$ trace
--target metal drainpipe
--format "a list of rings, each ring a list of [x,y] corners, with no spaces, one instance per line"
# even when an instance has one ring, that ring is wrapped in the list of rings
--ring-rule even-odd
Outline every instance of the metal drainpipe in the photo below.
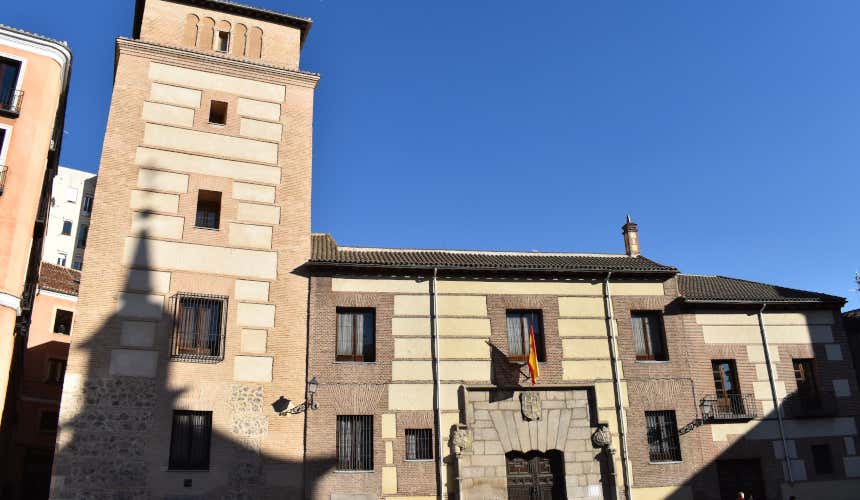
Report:
[[[441,430],[441,408],[440,397],[441,387],[440,383],[439,362],[437,296],[437,268],[433,268],[433,275],[431,283],[431,317],[432,353],[432,363],[434,387],[434,422],[437,446],[436,455],[436,466],[437,498],[442,500],[443,496],[444,475],[443,460],[444,453],[443,446],[443,438]]]
[[[617,340],[610,286],[609,281],[612,273],[608,271],[604,283],[604,302],[606,315],[609,323],[611,366],[612,368],[613,384],[615,396],[616,413],[619,427],[619,439],[621,446],[622,471],[624,479],[624,487],[625,499],[632,500],[631,481],[631,475],[628,452],[625,411],[622,402],[622,392],[619,377],[619,373]]]
[[[768,379],[771,391],[772,399],[774,406],[774,410],[777,416],[778,422],[784,453],[784,459],[787,471],[789,484],[794,484],[793,473],[787,443],[782,415],[776,392],[775,382],[772,370],[771,361],[765,326],[763,318],[763,313],[767,305],[763,303],[757,315],[764,352],[765,360],[767,367]]]

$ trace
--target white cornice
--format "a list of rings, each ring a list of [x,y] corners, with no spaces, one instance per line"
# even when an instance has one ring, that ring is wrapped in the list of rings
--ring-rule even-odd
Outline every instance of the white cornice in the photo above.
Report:
[[[70,51],[65,45],[42,38],[0,26],[0,44],[9,46],[48,57],[54,60],[63,68],[69,65],[72,56]]]
[[[72,302],[77,302],[78,298],[77,296],[54,291],[50,290],[46,290],[39,287],[39,294]]]
[[[21,312],[21,300],[20,298],[10,294],[2,292],[0,292],[0,306],[9,308],[16,312],[16,316],[20,316]]]

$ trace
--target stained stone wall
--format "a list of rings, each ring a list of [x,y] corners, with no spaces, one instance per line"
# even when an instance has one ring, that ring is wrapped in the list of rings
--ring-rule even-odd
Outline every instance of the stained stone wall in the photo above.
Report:
[[[465,423],[472,436],[472,445],[461,453],[457,462],[461,500],[477,500],[507,498],[506,453],[512,451],[520,452],[559,450],[564,454],[564,469],[567,499],[604,499],[604,487],[600,460],[601,450],[593,448],[591,437],[596,428],[590,414],[593,410],[589,408],[589,390],[585,389],[536,390],[541,401],[541,415],[539,420],[526,420],[523,415],[520,399],[521,391],[465,390]]]

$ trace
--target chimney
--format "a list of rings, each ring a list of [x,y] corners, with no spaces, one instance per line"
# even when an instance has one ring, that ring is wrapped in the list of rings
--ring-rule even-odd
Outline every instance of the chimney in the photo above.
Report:
[[[637,224],[632,222],[630,216],[627,214],[627,222],[622,227],[622,232],[624,239],[626,254],[632,257],[638,257],[640,254],[640,247],[638,235],[638,228]]]

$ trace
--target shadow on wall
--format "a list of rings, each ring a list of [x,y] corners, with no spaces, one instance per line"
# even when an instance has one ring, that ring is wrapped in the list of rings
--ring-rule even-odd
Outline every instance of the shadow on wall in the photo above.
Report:
[[[275,415],[270,401],[264,401],[263,386],[251,383],[227,384],[229,394],[215,395],[230,399],[231,416],[225,424],[224,416],[213,414],[209,468],[205,470],[169,470],[170,443],[165,436],[170,436],[174,410],[204,410],[178,402],[190,389],[171,389],[166,378],[170,365],[168,354],[170,319],[165,311],[156,331],[155,339],[158,367],[155,378],[109,377],[110,351],[120,347],[121,321],[115,314],[86,340],[76,345],[71,358],[88,359],[86,368],[75,374],[72,359],[64,388],[50,497],[57,499],[79,498],[88,500],[161,498],[204,499],[218,498],[229,499],[300,498],[314,494],[315,478],[303,478],[306,466],[325,471],[336,466],[336,457],[311,465],[271,456],[261,451],[261,442],[268,426],[274,424],[274,419],[303,417]],[[136,266],[148,261],[147,246],[143,242],[136,249]],[[183,398],[191,404],[199,395]],[[144,233],[138,241],[146,242]],[[87,273],[100,272],[88,268]]]

